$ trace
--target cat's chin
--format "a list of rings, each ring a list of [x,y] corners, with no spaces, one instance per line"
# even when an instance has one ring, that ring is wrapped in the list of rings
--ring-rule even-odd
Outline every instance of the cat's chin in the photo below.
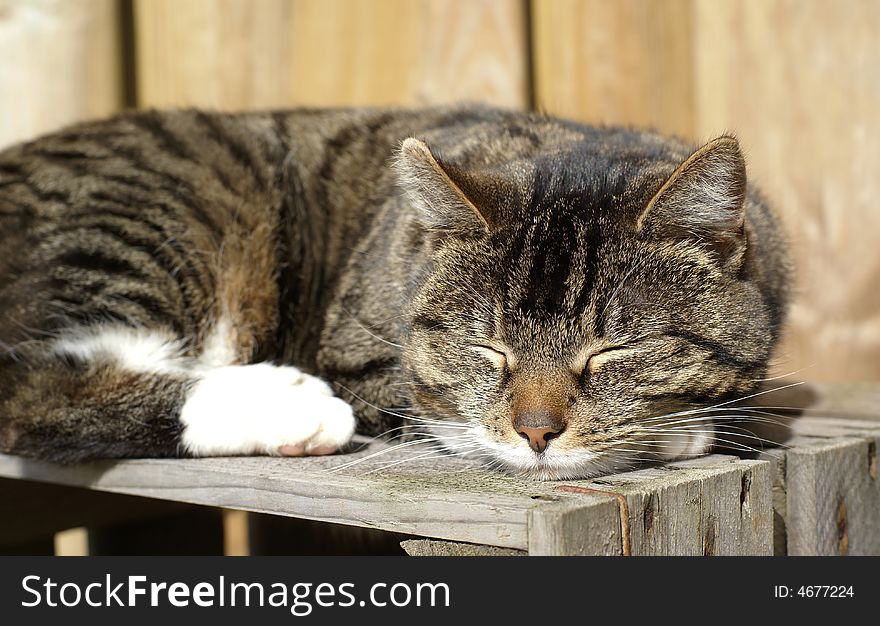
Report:
[[[585,479],[616,472],[632,467],[631,459],[624,459],[583,449],[568,451],[553,450],[552,446],[538,455],[525,445],[521,447],[499,442],[483,440],[479,451],[472,453],[483,458],[488,454],[492,456],[499,470],[518,477],[544,481]]]
[[[476,446],[465,452],[458,450],[459,439],[435,430],[434,435],[442,447],[451,454],[465,458],[472,457],[484,460],[491,455],[497,468],[514,476],[542,481],[587,479],[633,469],[641,464],[684,460],[708,453],[713,442],[714,427],[710,424],[702,426],[699,431],[686,431],[670,432],[662,448],[655,445],[645,447],[643,451],[629,450],[625,456],[608,451],[598,452],[582,448],[571,450],[560,450],[551,445],[542,453],[536,453],[526,445],[513,445],[492,440],[482,427],[469,428],[467,434]],[[637,447],[639,443],[633,442],[632,447]]]
[[[645,452],[639,455],[633,452],[623,457],[613,453],[602,453],[581,449],[566,451],[554,450],[551,445],[542,454],[537,454],[527,447],[516,447],[501,443],[490,443],[485,446],[507,472],[520,477],[543,481],[587,479],[633,469],[645,463],[669,462],[694,458],[709,452],[712,442],[711,435],[697,434],[673,438],[665,449],[661,451]]]
[[[519,477],[543,481],[587,479],[620,471],[631,466],[629,462],[588,451],[560,452],[553,453],[549,450],[540,455],[527,450],[522,454],[496,454],[504,469],[509,473]]]

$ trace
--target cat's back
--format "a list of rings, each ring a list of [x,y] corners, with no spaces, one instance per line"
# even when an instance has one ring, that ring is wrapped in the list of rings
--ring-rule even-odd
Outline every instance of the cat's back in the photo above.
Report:
[[[10,251],[35,246],[46,225],[68,222],[73,215],[102,213],[120,221],[125,207],[149,207],[143,213],[146,226],[167,231],[169,238],[187,234],[201,248],[222,237],[243,205],[254,220],[263,220],[294,188],[311,214],[323,214],[339,228],[338,242],[359,238],[387,199],[400,195],[392,165],[402,141],[410,136],[425,140],[441,161],[480,191],[485,201],[528,207],[527,197],[545,197],[549,188],[565,189],[599,201],[606,195],[632,195],[631,207],[647,200],[692,151],[693,146],[648,130],[587,125],[540,114],[472,104],[420,108],[312,108],[240,113],[221,113],[192,110],[130,112],[105,120],[79,124],[0,152],[0,275],[9,275]],[[751,192],[747,215],[764,241],[781,241],[775,221],[757,195]],[[521,214],[513,219],[534,220],[535,215]]]
[[[553,159],[575,150],[585,172],[605,170],[622,164],[643,167],[657,161],[673,163],[687,153],[687,145],[654,133],[622,128],[589,126],[537,114],[473,104],[420,108],[303,108],[262,112],[222,113],[190,109],[128,112],[107,119],[77,124],[0,151],[0,197],[17,199],[39,212],[56,201],[76,199],[62,189],[64,179],[77,181],[80,195],[94,191],[99,182],[135,187],[135,180],[152,177],[165,180],[183,193],[195,190],[209,202],[213,192],[251,192],[270,187],[281,166],[295,162],[308,176],[331,178],[339,169],[359,163],[357,171],[347,170],[347,178],[355,185],[355,173],[367,178],[375,175],[372,166],[384,170],[403,139],[414,136],[427,140],[442,156],[461,167],[477,169],[498,168],[529,160]]]

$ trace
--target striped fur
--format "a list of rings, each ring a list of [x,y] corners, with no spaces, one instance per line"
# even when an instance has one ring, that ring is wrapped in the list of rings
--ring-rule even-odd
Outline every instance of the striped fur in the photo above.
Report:
[[[611,444],[635,436],[632,425],[661,412],[718,401],[749,391],[765,371],[784,316],[788,279],[785,245],[773,216],[735,167],[740,155],[733,138],[705,149],[705,159],[681,143],[649,132],[584,126],[543,116],[472,106],[416,110],[352,109],[226,114],[195,111],[139,112],[73,127],[0,153],[0,445],[4,451],[59,460],[210,453],[188,444],[180,412],[213,368],[270,363],[329,380],[336,394],[353,405],[361,432],[375,434],[400,425],[400,408],[436,419],[467,423],[474,445],[516,471],[540,477],[583,475],[625,464]],[[567,393],[569,427],[541,456],[533,454],[511,428],[512,393]],[[165,338],[158,344],[136,345],[147,365],[130,368],[123,357],[108,356],[106,328],[127,337]],[[677,444],[673,457],[699,452],[706,444]],[[92,339],[71,349],[71,337]]]

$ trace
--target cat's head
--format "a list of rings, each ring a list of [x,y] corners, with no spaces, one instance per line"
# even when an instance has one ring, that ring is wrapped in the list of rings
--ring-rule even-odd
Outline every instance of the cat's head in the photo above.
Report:
[[[499,167],[461,166],[416,138],[404,141],[397,164],[400,182],[427,235],[431,262],[414,273],[409,333],[403,359],[411,384],[411,398],[421,417],[442,422],[427,427],[450,451],[477,456],[520,475],[546,479],[584,477],[628,467],[641,460],[682,458],[704,453],[714,441],[713,415],[724,415],[723,405],[709,412],[697,409],[748,393],[763,375],[776,333],[777,315],[769,308],[756,277],[762,271],[748,240],[755,234],[746,217],[747,193],[744,161],[736,140],[724,135],[682,159],[608,155],[586,142]]]

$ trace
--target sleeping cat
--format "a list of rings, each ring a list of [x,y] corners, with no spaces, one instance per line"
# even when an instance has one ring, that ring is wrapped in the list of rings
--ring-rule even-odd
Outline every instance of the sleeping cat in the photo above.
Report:
[[[747,184],[743,158],[735,138],[722,136],[695,150],[651,132],[585,126],[545,116],[473,106],[415,110],[359,109],[220,114],[195,111],[137,112],[79,125],[0,152],[0,450],[67,463],[100,457],[155,457],[253,454],[312,455],[340,451],[356,431],[377,435],[402,425],[430,434],[451,453],[477,454],[518,475],[547,479],[591,476],[651,459],[673,459],[702,454],[713,444],[713,418],[720,404],[751,393],[765,372],[784,317],[789,273],[784,241],[773,214]]]

